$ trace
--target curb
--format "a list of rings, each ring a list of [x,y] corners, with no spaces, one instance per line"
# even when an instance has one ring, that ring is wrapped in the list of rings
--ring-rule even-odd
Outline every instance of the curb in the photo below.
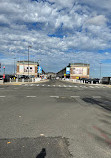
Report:
[[[16,82],[8,83],[4,83],[0,84],[1,85],[19,85],[30,84],[34,84],[47,82],[50,80],[43,80],[45,81],[40,80],[42,81],[32,82],[22,82],[24,83],[20,82]]]

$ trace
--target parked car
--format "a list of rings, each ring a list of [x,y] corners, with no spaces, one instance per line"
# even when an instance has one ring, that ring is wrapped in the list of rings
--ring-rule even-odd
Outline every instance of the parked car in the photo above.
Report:
[[[94,84],[101,82],[99,81],[101,80],[97,78],[93,78],[92,80]]]
[[[3,76],[1,74],[0,76],[0,80],[3,80]]]
[[[29,77],[25,75],[23,75],[18,78],[20,79],[29,79]]]
[[[103,77],[102,80],[102,84],[111,84],[111,77]]]

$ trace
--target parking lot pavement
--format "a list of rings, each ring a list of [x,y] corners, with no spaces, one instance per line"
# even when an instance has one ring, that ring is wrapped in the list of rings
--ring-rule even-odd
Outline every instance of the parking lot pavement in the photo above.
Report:
[[[66,83],[59,81],[53,80],[46,83],[37,84],[21,85],[14,85],[0,86],[0,138],[0,157],[9,153],[9,156],[14,157],[11,153],[16,153],[17,150],[23,154],[22,157],[29,153],[32,153],[32,157],[35,157],[36,153],[40,151],[42,147],[47,149],[48,153],[51,149],[53,155],[49,156],[49,154],[45,157],[51,157],[56,158],[56,153],[60,158],[59,154],[63,158],[68,157],[81,158],[91,158],[95,157],[100,158],[110,158],[111,138],[111,104],[110,106],[111,98],[111,89],[106,87],[104,88],[91,88],[89,84],[85,87],[79,87],[82,85],[76,84]],[[42,136],[48,139],[48,142],[46,139],[46,143],[44,146],[44,141],[45,139],[40,142],[38,138]],[[60,139],[56,145],[56,138],[60,138]],[[65,139],[69,142],[64,143]],[[6,152],[4,155],[4,148]],[[19,158],[21,156],[15,155]],[[29,138],[28,142],[26,138]],[[68,151],[70,153],[67,155]]]

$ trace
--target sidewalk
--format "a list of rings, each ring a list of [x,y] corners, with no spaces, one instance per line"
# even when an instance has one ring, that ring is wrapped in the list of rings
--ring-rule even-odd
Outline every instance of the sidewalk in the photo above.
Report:
[[[50,80],[40,80],[42,81],[32,82],[10,82],[0,83],[0,85],[19,85],[30,84],[34,84],[47,82]]]

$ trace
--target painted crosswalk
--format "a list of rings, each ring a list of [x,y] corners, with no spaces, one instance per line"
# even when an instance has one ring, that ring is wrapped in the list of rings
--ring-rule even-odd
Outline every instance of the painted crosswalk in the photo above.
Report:
[[[55,88],[59,87],[57,88],[74,88],[85,89],[90,88],[88,89],[92,89],[99,88],[97,89],[102,88],[108,88],[104,86],[102,86],[96,85],[98,86],[94,85],[95,86],[91,85],[61,85],[63,84],[59,85],[51,84],[50,85],[46,84],[26,84],[22,86],[31,87],[33,87],[31,86],[36,87],[47,87],[51,88],[51,87]]]

